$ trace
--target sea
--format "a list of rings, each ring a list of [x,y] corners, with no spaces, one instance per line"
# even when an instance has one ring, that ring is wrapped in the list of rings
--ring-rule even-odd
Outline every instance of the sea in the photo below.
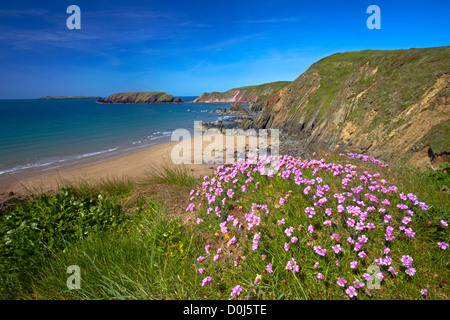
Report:
[[[94,99],[58,100],[41,100],[37,99],[17,100],[0,100],[0,177],[38,169],[43,172],[47,170],[88,161],[99,161],[131,153],[171,141],[172,132],[177,129],[185,129],[193,133],[194,121],[213,122],[224,119],[214,112],[219,108],[229,108],[230,104],[210,104],[189,102],[198,97],[181,97],[183,103],[155,104],[100,104]]]

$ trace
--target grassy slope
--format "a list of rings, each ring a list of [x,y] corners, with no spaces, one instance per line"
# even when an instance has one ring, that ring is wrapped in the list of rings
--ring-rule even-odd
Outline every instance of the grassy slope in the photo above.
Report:
[[[196,262],[197,257],[205,254],[204,244],[212,242],[214,248],[228,240],[218,237],[220,220],[215,215],[203,216],[204,221],[200,226],[194,221],[199,212],[193,215],[190,223],[185,223],[187,214],[184,209],[189,201],[189,190],[195,185],[200,186],[201,181],[192,177],[185,169],[173,170],[163,168],[140,184],[117,180],[104,181],[100,186],[79,185],[74,190],[74,194],[92,194],[101,193],[118,201],[127,213],[127,221],[122,228],[96,232],[85,238],[67,245],[64,251],[54,250],[43,260],[40,269],[28,269],[28,265],[17,265],[19,271],[8,277],[3,274],[0,289],[3,298],[44,299],[228,299],[232,287],[239,283],[245,288],[241,298],[248,299],[348,299],[347,295],[335,283],[333,269],[328,270],[321,259],[319,270],[312,267],[319,258],[308,251],[298,253],[297,261],[302,263],[302,273],[296,279],[273,262],[284,258],[286,253],[278,249],[284,241],[284,228],[277,230],[276,223],[264,224],[261,228],[274,232],[282,238],[260,248],[270,260],[256,259],[248,252],[248,261],[241,261],[242,269],[222,263],[211,269],[211,265]],[[418,270],[417,276],[411,279],[399,275],[400,283],[395,278],[389,278],[383,282],[382,290],[373,290],[371,296],[359,292],[359,299],[422,299],[419,289],[428,288],[431,299],[449,299],[447,287],[443,282],[447,275],[448,253],[436,247],[435,242],[438,237],[436,226],[441,219],[450,220],[450,197],[438,191],[440,186],[426,174],[398,171],[390,172],[371,163],[354,160],[343,161],[339,156],[329,155],[328,160],[357,165],[359,171],[379,172],[401,190],[414,193],[433,208],[424,215],[416,216],[413,227],[418,235],[413,241],[400,241],[395,250],[406,251],[414,256],[414,265]],[[272,181],[265,176],[254,180],[260,182],[260,189],[248,194],[236,194],[234,204],[223,209],[223,220],[229,213],[238,216],[240,209],[242,213],[249,212],[251,204],[278,199],[289,190],[294,190],[293,199],[279,211],[279,218],[293,219],[289,211],[297,212],[306,205],[292,182],[276,177]],[[81,268],[81,290],[68,291],[66,285],[68,275],[65,271],[67,266],[76,264]],[[263,274],[264,284],[260,286],[253,284],[253,279],[269,262],[274,263],[274,277]],[[212,285],[201,287],[201,281],[207,275],[214,275],[215,281]],[[317,270],[323,272],[329,279],[326,286],[316,279]],[[340,177],[327,180],[332,188],[340,184]],[[197,269],[202,266],[209,272],[201,275]],[[431,227],[426,228],[426,221],[432,221]],[[272,215],[277,214],[277,210],[272,208]],[[350,262],[343,257],[342,264]]]
[[[164,92],[128,92],[124,93],[120,93],[112,94],[112,95],[108,97],[108,99],[112,98],[117,99],[122,101],[124,100],[131,99],[137,103],[139,103],[154,99],[155,97],[157,102],[170,100],[174,97],[173,96]]]
[[[216,99],[222,100],[225,99],[230,99],[234,96],[237,91],[242,91],[246,99],[250,99],[251,96],[255,95],[259,97],[265,96],[270,94],[270,95],[274,94],[283,88],[291,82],[289,81],[279,81],[277,82],[273,82],[260,85],[247,86],[236,88],[231,89],[225,92],[219,92],[205,93],[196,100],[199,102],[207,100]]]

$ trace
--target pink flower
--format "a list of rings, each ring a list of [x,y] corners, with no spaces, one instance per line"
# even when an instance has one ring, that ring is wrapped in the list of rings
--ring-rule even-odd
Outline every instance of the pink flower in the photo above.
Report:
[[[415,232],[410,228],[406,228],[408,229],[404,229],[406,230],[404,231],[406,236],[410,237],[414,237],[415,236]]]
[[[332,225],[332,221],[330,220],[326,220],[322,223],[325,225],[331,227]]]
[[[401,261],[405,267],[409,267],[412,263],[414,260],[411,256],[407,255],[403,255],[401,259]]]
[[[296,237],[292,237],[291,240],[292,243],[297,243],[298,242],[298,238]]]
[[[203,286],[208,285],[214,281],[214,279],[212,277],[208,276],[207,277],[203,279],[202,283],[202,287],[205,287]]]
[[[313,225],[310,224],[308,227],[308,231],[311,233],[313,233],[314,229]]]
[[[342,277],[343,278],[337,278],[338,281],[337,282],[338,285],[342,287],[346,287],[345,286],[347,282],[347,280],[346,279]]]
[[[349,286],[345,291],[349,296],[351,298],[357,296],[356,290],[353,286]]]
[[[286,231],[284,231],[287,236],[291,237],[293,233],[294,229],[294,227],[290,227],[288,228],[284,230]]]
[[[363,251],[362,251],[358,253],[358,256],[362,259],[364,260],[367,256],[367,254]]]
[[[254,281],[255,284],[260,284],[262,280],[262,276],[259,274],[258,273]]]
[[[266,270],[268,273],[272,273],[273,271],[273,269],[271,263],[270,263],[266,266]]]
[[[282,219],[277,221],[277,224],[281,226],[281,225],[285,224],[285,219],[284,218]]]
[[[318,273],[317,278],[321,280],[323,280],[325,278],[323,274],[322,273]]]
[[[240,285],[236,285],[238,286],[233,287],[231,292],[231,296],[234,297],[236,297],[240,295],[242,291],[242,289]]]
[[[204,273],[204,269],[203,268],[199,268],[198,271],[201,275],[202,274]]]
[[[416,269],[412,267],[410,267],[405,270],[406,274],[411,275],[409,276],[414,276],[416,272]]]
[[[353,269],[357,269],[358,267],[358,263],[357,261],[354,261],[350,262],[350,268]]]
[[[287,251],[290,249],[290,244],[286,243],[284,245],[284,250]]]
[[[421,289],[420,291],[422,295],[427,296],[428,295],[428,291],[425,287],[424,289]]]
[[[446,250],[449,245],[448,243],[440,242],[437,243],[437,244],[442,250]]]
[[[365,286],[364,283],[358,280],[355,280],[353,283],[353,284],[357,290],[358,289],[361,288]]]
[[[442,227],[447,227],[448,225],[448,223],[446,221],[442,220],[441,219],[440,224]]]
[[[413,220],[408,216],[404,216],[406,217],[403,217],[402,222],[403,224],[407,224]]]
[[[325,248],[321,248],[320,244],[319,246],[315,246],[314,249],[314,250],[317,254],[321,256],[325,256],[327,250]]]
[[[332,247],[332,248],[337,255],[342,249],[340,244],[338,244]]]
[[[355,224],[355,220],[353,219],[348,219],[347,222],[346,222],[349,227],[353,227]]]

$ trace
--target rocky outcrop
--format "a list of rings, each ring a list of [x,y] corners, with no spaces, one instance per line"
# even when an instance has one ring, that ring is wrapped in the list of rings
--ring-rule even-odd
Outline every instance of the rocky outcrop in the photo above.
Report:
[[[334,54],[315,63],[309,69],[290,84],[260,102],[260,112],[250,125],[259,128],[280,128],[285,133],[298,139],[299,149],[306,150],[325,150],[348,151],[368,154],[389,162],[408,161],[413,164],[430,165],[439,160],[447,159],[450,151],[450,91],[449,87],[450,71],[450,47],[386,51],[372,50]]]
[[[100,103],[123,104],[139,104],[162,103],[180,103],[182,102],[181,98],[175,98],[171,95],[164,92],[128,92],[126,93],[119,93],[113,94],[108,97],[104,99],[101,98],[97,101]]]
[[[195,103],[240,103],[247,104],[255,102],[259,98],[271,95],[277,92],[291,82],[285,81],[280,81],[254,86],[250,86],[237,88],[229,90],[225,92],[221,92],[203,93],[201,96],[194,100]]]

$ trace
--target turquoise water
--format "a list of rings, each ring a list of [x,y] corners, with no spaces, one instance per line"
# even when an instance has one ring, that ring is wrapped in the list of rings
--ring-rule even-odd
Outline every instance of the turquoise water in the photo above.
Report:
[[[170,141],[172,131],[180,128],[193,130],[194,121],[216,121],[219,117],[214,113],[199,112],[203,110],[214,111],[218,108],[229,108],[228,104],[198,104],[192,103],[170,104],[100,104],[93,100],[0,100],[0,113],[1,117],[0,134],[0,175],[11,174],[35,168],[43,170],[90,159],[98,159],[137,151],[158,144]],[[197,97],[181,97],[183,101],[192,101]],[[197,112],[187,112],[188,108]]]

